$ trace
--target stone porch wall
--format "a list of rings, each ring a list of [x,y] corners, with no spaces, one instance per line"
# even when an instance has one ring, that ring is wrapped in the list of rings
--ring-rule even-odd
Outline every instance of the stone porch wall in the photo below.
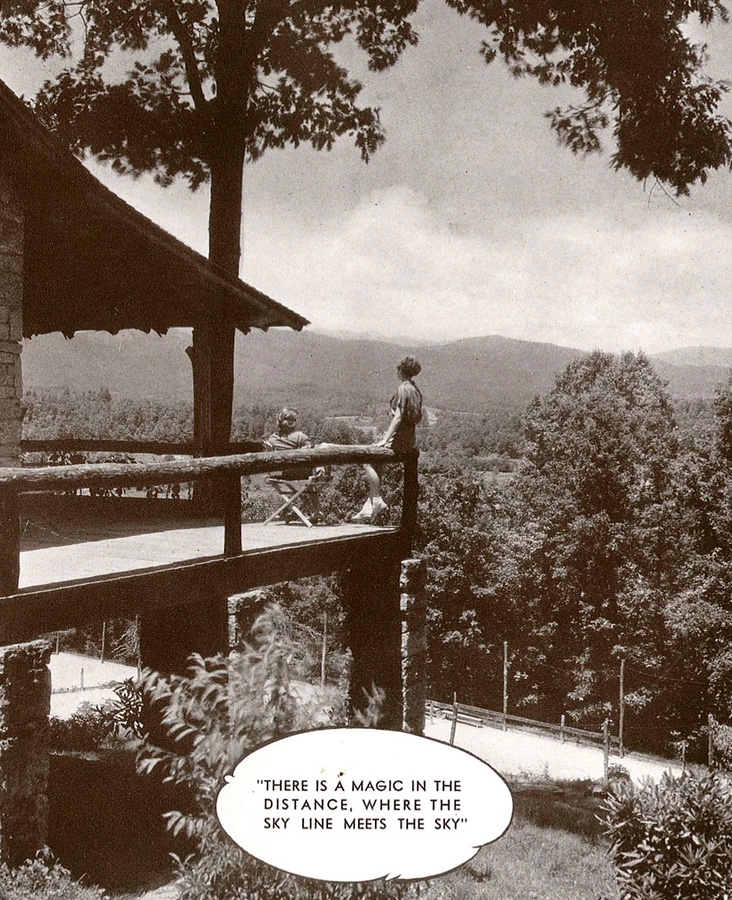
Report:
[[[0,173],[0,465],[18,465],[20,457],[21,426],[23,417],[22,398],[21,346],[22,334],[23,266],[23,216],[20,201],[6,176]]]
[[[52,646],[46,641],[37,641],[26,644],[0,647],[0,862],[16,865],[33,856],[45,846],[48,826],[48,786],[50,755],[49,719],[51,695],[51,676],[48,664]]]

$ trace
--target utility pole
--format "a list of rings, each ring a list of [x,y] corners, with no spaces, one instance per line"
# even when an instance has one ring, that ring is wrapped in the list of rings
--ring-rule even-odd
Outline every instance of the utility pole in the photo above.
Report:
[[[508,698],[508,642],[504,640],[503,669],[503,731],[507,732],[507,720]]]
[[[450,745],[454,745],[455,736],[457,723],[458,713],[457,693],[454,692],[453,708],[450,738]]]
[[[625,710],[624,687],[625,659],[623,658],[620,662],[619,704],[619,757],[624,758],[624,724]]]
[[[326,661],[327,639],[327,610],[323,614],[323,627],[322,640],[321,663],[321,687],[324,687],[326,682]]]

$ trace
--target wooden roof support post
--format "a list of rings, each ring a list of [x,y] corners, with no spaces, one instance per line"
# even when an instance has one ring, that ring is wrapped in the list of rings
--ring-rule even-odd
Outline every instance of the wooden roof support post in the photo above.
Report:
[[[349,689],[349,709],[352,717],[365,711],[374,688],[385,692],[377,727],[398,730],[402,728],[401,628],[400,601],[400,582],[401,560],[398,552],[387,555],[381,552],[361,556],[353,562],[342,578],[346,607],[348,640],[353,659]]]
[[[418,497],[419,492],[418,469],[419,451],[415,450],[405,461],[403,465],[403,491],[402,512],[400,526],[404,536],[406,553],[410,553],[417,525]]]
[[[228,616],[227,597],[217,580],[204,577],[189,593],[190,603],[184,606],[145,610],[139,616],[141,662],[143,666],[166,674],[185,674],[189,658],[194,652],[206,657],[228,652]]]
[[[0,466],[18,466],[20,462],[21,427],[23,418],[21,356],[24,263],[23,258],[24,234],[24,221],[21,203],[10,182],[0,171]],[[17,498],[6,492],[0,492],[0,594],[8,594],[17,590],[19,571],[19,519]]]
[[[234,329],[229,325],[204,324],[193,327],[193,346],[187,350],[193,369],[194,441],[199,456],[212,456],[226,454],[230,445],[234,378]],[[226,509],[228,489],[233,489],[233,483],[224,491],[214,482],[196,485],[195,492],[198,500],[207,512],[218,513]]]
[[[234,330],[232,326],[212,323],[196,325],[193,330],[193,347],[189,353],[193,366],[194,380],[194,441],[201,455],[210,456],[226,453],[230,444],[234,377],[233,365],[234,357]]]
[[[18,495],[11,491],[3,490],[0,493],[0,596],[12,594],[18,589],[19,581],[20,555],[20,528]]]

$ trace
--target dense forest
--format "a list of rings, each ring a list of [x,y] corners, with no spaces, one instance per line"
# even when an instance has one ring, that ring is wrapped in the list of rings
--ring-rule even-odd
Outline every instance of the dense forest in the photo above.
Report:
[[[418,551],[429,560],[430,695],[500,709],[503,685],[503,642],[509,641],[509,710],[552,722],[565,712],[573,722],[596,727],[607,715],[617,727],[620,662],[625,659],[626,737],[632,747],[671,751],[682,738],[702,748],[708,714],[716,718],[720,746],[725,744],[732,701],[732,379],[721,385],[713,402],[695,401],[674,404],[646,356],[628,353],[619,357],[597,352],[570,363],[551,389],[520,413],[449,414],[421,429],[422,467]],[[26,437],[76,436],[169,440],[191,439],[191,410],[182,404],[116,400],[105,393],[90,395],[34,393],[27,397]],[[342,649],[336,586],[319,580],[273,592],[291,608],[294,623],[316,643],[323,612],[328,610],[332,641]],[[364,488],[358,468],[338,469],[320,501],[324,521],[344,521],[361,503]],[[303,409],[300,424],[317,440],[360,442],[372,439],[362,420],[336,419]],[[237,409],[233,437],[267,436],[274,426],[277,407],[265,405]],[[492,453],[521,458],[512,477],[496,482],[475,463]],[[399,479],[396,470],[386,479],[386,494],[398,508]]]

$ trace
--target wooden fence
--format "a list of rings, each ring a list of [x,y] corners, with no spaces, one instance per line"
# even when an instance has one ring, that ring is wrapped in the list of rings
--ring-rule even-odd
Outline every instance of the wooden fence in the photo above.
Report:
[[[448,704],[427,700],[427,711],[429,715],[438,713],[444,717],[452,717],[457,710],[457,721],[466,724],[496,727],[513,726],[521,728],[541,730],[559,738],[563,742],[570,739],[580,743],[584,741],[603,744],[605,739],[603,731],[591,731],[568,726],[562,722],[556,724],[508,714],[504,717],[504,713],[476,707],[461,703]],[[612,747],[619,748],[619,737],[609,735],[609,742]]]

